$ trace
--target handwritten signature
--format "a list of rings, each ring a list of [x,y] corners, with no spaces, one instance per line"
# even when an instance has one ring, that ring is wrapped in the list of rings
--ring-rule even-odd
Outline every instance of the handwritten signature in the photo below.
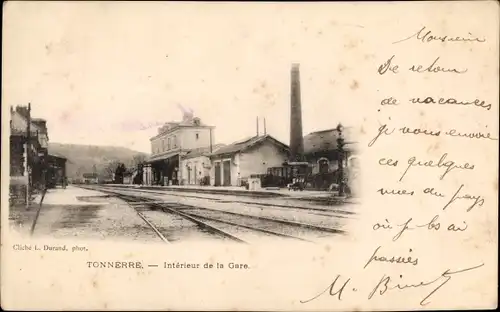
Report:
[[[427,30],[425,25],[420,30],[408,37],[394,42],[392,43],[395,44],[406,41],[413,38],[424,43],[435,41],[443,42],[477,42],[481,43],[486,41],[486,39],[476,37],[469,32],[468,37],[456,36],[447,36],[449,35],[439,36],[433,35],[431,30]]]
[[[462,273],[477,269],[483,266],[484,262],[482,264],[467,268],[455,270],[447,269],[435,278],[413,282],[402,282],[403,275],[399,275],[399,279],[385,274],[381,278],[377,283],[370,291],[366,299],[371,300],[376,295],[383,296],[392,292],[400,292],[408,289],[421,288],[436,286],[431,288],[430,292],[420,301],[419,305],[424,306],[430,303],[429,299],[434,295],[455,276]],[[337,275],[334,279],[332,283],[321,292],[308,300],[301,300],[300,302],[304,304],[315,300],[325,294],[325,293],[332,297],[336,297],[337,300],[342,300],[342,295],[347,292],[357,292],[360,290],[353,286],[354,283],[351,277],[344,278],[340,275]]]

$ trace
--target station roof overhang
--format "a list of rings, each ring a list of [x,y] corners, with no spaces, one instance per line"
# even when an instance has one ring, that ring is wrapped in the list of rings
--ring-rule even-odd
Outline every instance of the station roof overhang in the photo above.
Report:
[[[155,156],[151,157],[144,162],[147,164],[152,164],[162,162],[170,162],[168,161],[173,160],[177,159],[177,161],[180,154],[181,156],[181,153],[179,152],[173,152],[175,153],[171,153]]]
[[[50,154],[49,152],[48,157],[51,160],[59,161],[64,162],[68,161],[67,160],[67,158],[65,157],[53,154]]]

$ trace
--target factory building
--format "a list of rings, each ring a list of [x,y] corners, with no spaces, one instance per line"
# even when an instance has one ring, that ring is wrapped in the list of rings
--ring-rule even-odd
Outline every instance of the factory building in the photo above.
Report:
[[[311,183],[313,188],[320,189],[328,189],[331,184],[336,182],[339,178],[337,175],[339,167],[339,150],[337,141],[339,137],[339,128],[330,129],[313,132],[304,137],[304,156],[311,167]],[[342,158],[343,169],[347,171],[355,158],[355,149],[356,143],[350,140],[353,136],[353,128],[345,126],[342,130],[342,135],[347,138],[345,146],[342,153]]]
[[[290,96],[290,154],[283,167],[272,167],[268,169],[267,182],[262,184],[281,186],[291,183],[301,189],[306,188],[320,190],[330,189],[334,185],[345,185],[346,172],[349,177],[357,176],[357,170],[351,170],[351,164],[355,163],[355,150],[356,144],[353,140],[352,128],[345,128],[339,124],[337,128],[318,131],[303,136],[302,127],[300,72],[299,64],[292,64],[291,73]]]

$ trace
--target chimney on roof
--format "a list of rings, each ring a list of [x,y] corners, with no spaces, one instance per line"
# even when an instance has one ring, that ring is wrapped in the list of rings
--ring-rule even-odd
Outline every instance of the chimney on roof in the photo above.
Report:
[[[256,135],[258,138],[259,134],[259,119],[257,115],[256,120]]]
[[[264,133],[264,135],[267,135],[266,126],[266,119],[264,117],[263,121]]]
[[[30,107],[30,103],[28,107],[24,106],[16,106],[16,112],[25,118],[28,118],[29,114]]]
[[[291,161],[303,161],[304,146],[303,139],[302,123],[301,104],[300,76],[299,64],[292,64],[291,75],[291,96],[290,119],[290,151]]]

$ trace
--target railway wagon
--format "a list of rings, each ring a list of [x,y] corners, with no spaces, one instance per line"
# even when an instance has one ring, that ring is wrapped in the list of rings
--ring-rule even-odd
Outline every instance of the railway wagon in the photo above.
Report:
[[[294,181],[294,176],[296,177],[300,176],[300,178],[303,182],[304,188],[312,190],[329,190],[332,184],[338,184],[340,177],[340,172],[336,170],[332,172],[312,174],[312,168],[305,168],[299,173],[293,173],[292,168],[293,167],[286,166],[282,167],[274,167],[268,168],[267,173],[262,175],[257,175],[261,180],[262,187],[286,187]]]

